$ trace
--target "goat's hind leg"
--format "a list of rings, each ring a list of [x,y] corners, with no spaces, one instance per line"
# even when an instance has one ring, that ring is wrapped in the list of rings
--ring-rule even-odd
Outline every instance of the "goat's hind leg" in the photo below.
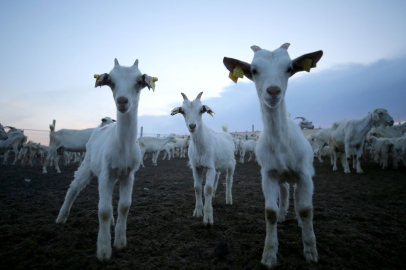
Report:
[[[127,245],[126,238],[126,224],[129,211],[131,204],[131,198],[133,187],[134,177],[134,173],[130,173],[126,178],[120,179],[120,183],[119,191],[120,195],[118,207],[118,214],[117,223],[115,229],[115,236],[114,245],[117,249],[121,249]]]
[[[279,190],[278,177],[272,173],[263,169],[261,170],[262,178],[262,189],[265,199],[265,212],[266,230],[266,234],[265,243],[261,263],[265,265],[270,268],[277,265],[277,260],[278,244],[277,231],[278,209],[277,203]]]
[[[70,185],[68,190],[63,204],[61,208],[58,216],[55,223],[65,223],[69,214],[71,208],[74,201],[80,192],[85,186],[89,183],[93,176],[89,166],[80,166],[78,170],[74,174],[74,179]]]
[[[313,228],[313,214],[312,197],[314,188],[311,176],[307,175],[300,175],[300,181],[296,184],[295,191],[295,208],[297,215],[297,217],[300,222],[302,230],[302,240],[304,248],[304,255],[307,261],[312,261],[317,262],[318,258],[318,254],[316,244],[316,239]]]
[[[235,168],[235,167],[234,167],[227,169],[226,184],[226,204],[230,204],[231,205],[233,204],[232,195],[233,176]]]

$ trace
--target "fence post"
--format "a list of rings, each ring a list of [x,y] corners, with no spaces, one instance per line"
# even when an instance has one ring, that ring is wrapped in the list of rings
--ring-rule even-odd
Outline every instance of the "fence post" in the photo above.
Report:
[[[141,126],[140,137],[144,136],[143,135],[143,126]]]
[[[55,129],[56,122],[55,118],[53,121],[53,125]]]

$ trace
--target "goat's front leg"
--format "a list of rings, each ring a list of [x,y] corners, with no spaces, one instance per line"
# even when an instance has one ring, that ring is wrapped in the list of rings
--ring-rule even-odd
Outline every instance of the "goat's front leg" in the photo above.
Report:
[[[295,209],[298,216],[297,217],[300,222],[302,229],[302,240],[304,248],[304,255],[307,261],[312,261],[317,262],[318,258],[318,254],[316,246],[316,239],[313,228],[313,214],[312,197],[314,188],[312,179],[310,175],[302,174],[304,175],[300,175],[300,179],[296,185],[295,190]]]
[[[6,150],[4,154],[3,160],[3,164],[7,164],[8,155],[10,150]]]
[[[337,171],[337,159],[338,153],[334,151],[331,153],[333,157],[333,165],[332,163],[333,167],[333,171]]]
[[[133,187],[134,177],[134,173],[131,173],[125,177],[119,179],[120,183],[119,189],[120,197],[118,207],[118,216],[116,225],[115,230],[115,236],[114,245],[117,249],[121,249],[127,245],[126,240],[126,224],[129,211],[131,204],[131,198]]]
[[[213,215],[212,199],[214,191],[214,186],[216,174],[216,172],[214,168],[209,168],[208,170],[207,168],[206,179],[206,183],[204,189],[205,200],[204,209],[204,213],[203,222],[205,226],[210,225],[212,226],[214,222]]]
[[[357,173],[363,173],[363,171],[361,167],[361,166],[362,150],[362,148],[360,151],[359,149],[354,157],[354,160],[356,160],[356,169]]]
[[[202,192],[203,170],[202,169],[193,168],[194,185],[196,201],[195,209],[193,215],[193,216],[198,217],[202,217],[203,215],[203,211]]]
[[[233,176],[235,168],[236,167],[232,167],[227,170],[226,183],[226,204],[230,204],[231,205],[233,204],[232,195],[232,194]]]
[[[112,251],[111,246],[111,240],[110,227],[113,214],[112,199],[112,195],[116,176],[114,172],[109,170],[108,168],[104,168],[99,176],[99,229],[97,245],[97,256],[100,261],[109,260],[111,256]]]
[[[278,222],[282,222],[286,220],[285,219],[289,206],[289,185],[288,183],[284,183],[279,185],[280,190],[279,191],[279,207]]]
[[[18,156],[19,152],[18,150],[18,146],[16,147],[13,146],[13,150],[15,154],[15,158],[13,163],[11,164],[14,165],[16,164],[18,160]]]
[[[276,266],[277,262],[278,241],[277,234],[278,207],[277,203],[279,190],[279,181],[278,177],[274,174],[265,170],[266,169],[261,169],[262,181],[262,189],[265,199],[265,212],[266,230],[266,234],[265,243],[261,263],[265,265],[270,268]]]
[[[351,155],[350,148],[348,143],[346,143],[345,146],[345,160],[343,156],[343,159],[344,173],[350,173],[350,168],[349,164],[351,159]]]
[[[54,165],[57,172],[57,173],[61,173],[59,166],[59,161],[60,157],[59,155],[55,155],[54,160]]]

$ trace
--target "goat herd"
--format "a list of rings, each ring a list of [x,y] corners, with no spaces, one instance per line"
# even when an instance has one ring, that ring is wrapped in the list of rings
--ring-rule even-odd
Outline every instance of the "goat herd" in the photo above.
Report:
[[[233,178],[236,162],[235,155],[240,155],[240,163],[244,163],[245,154],[250,153],[249,161],[254,157],[261,167],[262,189],[265,200],[266,237],[261,262],[269,268],[276,266],[278,249],[277,222],[284,222],[289,206],[289,184],[294,185],[295,214],[302,233],[303,253],[307,261],[318,262],[318,255],[313,227],[313,177],[315,173],[313,160],[316,155],[322,163],[321,157],[327,154],[331,156],[333,171],[337,171],[337,160],[341,159],[345,174],[350,172],[349,163],[352,158],[357,173],[362,173],[361,158],[369,150],[374,159],[387,168],[388,157],[392,158],[394,168],[400,159],[406,164],[406,124],[395,126],[392,118],[386,109],[374,109],[362,119],[342,120],[334,123],[332,127],[323,129],[306,139],[300,129],[315,127],[304,117],[298,126],[289,118],[285,102],[288,79],[297,72],[311,70],[323,56],[322,51],[305,54],[291,61],[287,51],[290,44],[286,43],[272,52],[253,45],[254,57],[251,64],[236,59],[224,57],[223,63],[230,72],[229,77],[235,82],[244,76],[253,81],[259,98],[264,129],[260,135],[251,137],[247,140],[231,136],[226,125],[222,125],[223,132],[215,132],[203,123],[202,116],[206,112],[212,116],[214,112],[208,105],[203,105],[201,101],[202,92],[192,101],[182,92],[183,104],[171,110],[171,115],[182,114],[191,136],[181,139],[171,135],[163,139],[147,137],[137,138],[137,120],[140,92],[145,87],[155,90],[155,82],[159,79],[140,73],[137,59],[132,67],[121,66],[116,59],[110,72],[95,76],[96,80],[95,86],[110,86],[117,110],[117,121],[107,117],[103,118],[101,125],[94,129],[74,130],[63,129],[58,131],[51,124],[50,147],[45,147],[33,142],[26,143],[27,139],[21,130],[12,128],[6,133],[2,126],[0,133],[0,149],[14,149],[15,155],[14,165],[19,157],[22,164],[32,164],[34,158],[39,154],[43,165],[43,173],[47,173],[47,166],[53,163],[57,172],[61,173],[58,163],[59,158],[63,156],[67,164],[73,159],[80,162],[57,218],[56,223],[65,223],[73,203],[78,195],[94,176],[98,177],[99,193],[99,228],[97,244],[97,258],[102,261],[110,259],[112,254],[110,227],[115,224],[114,246],[119,250],[127,245],[126,224],[132,197],[134,176],[148,153],[152,154],[152,165],[156,166],[160,151],[164,151],[164,158],[188,157],[193,174],[196,203],[193,216],[203,219],[203,225],[214,226],[214,213],[212,203],[218,184],[221,172],[226,172],[226,204],[233,204],[232,194]],[[118,216],[116,222],[113,216],[112,197],[113,189],[116,181],[119,185]],[[206,174],[206,182],[203,188],[203,175]],[[6,163],[7,151],[3,157]]]

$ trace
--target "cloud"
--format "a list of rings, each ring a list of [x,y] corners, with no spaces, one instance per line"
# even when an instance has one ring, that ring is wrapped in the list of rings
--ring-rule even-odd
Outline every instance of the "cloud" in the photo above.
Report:
[[[322,72],[305,74],[296,79],[290,80],[286,96],[287,107],[293,118],[300,116],[306,117],[317,127],[329,127],[336,121],[347,118],[362,118],[370,111],[376,108],[386,108],[396,121],[405,121],[406,117],[406,112],[404,103],[406,99],[406,78],[403,66],[406,58],[391,60],[381,60],[370,65],[353,64],[343,65]],[[205,99],[203,94],[202,103],[211,107],[215,112],[214,118],[204,114],[203,121],[212,129],[220,131],[222,124],[228,124],[231,131],[250,131],[253,124],[256,131],[263,128],[259,107],[259,102],[253,83],[238,83],[224,88],[221,97],[217,97]],[[181,115],[170,116],[170,110],[167,116],[139,116],[139,125],[144,127],[144,133],[167,133],[188,134],[184,120]],[[173,103],[171,107],[181,106],[183,100],[179,91],[179,103]]]

